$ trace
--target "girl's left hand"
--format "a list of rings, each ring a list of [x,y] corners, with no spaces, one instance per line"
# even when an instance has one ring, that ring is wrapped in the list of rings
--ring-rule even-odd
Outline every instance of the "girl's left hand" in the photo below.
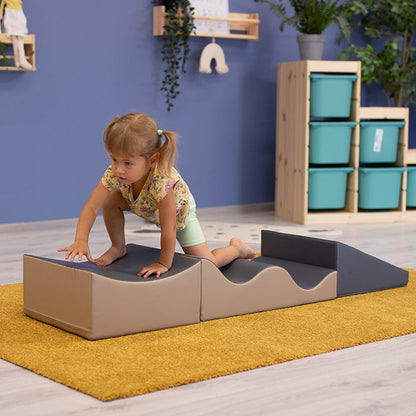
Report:
[[[162,274],[168,271],[169,269],[165,266],[159,263],[155,263],[143,268],[138,275],[139,276],[146,278],[153,274],[156,274],[157,279]]]

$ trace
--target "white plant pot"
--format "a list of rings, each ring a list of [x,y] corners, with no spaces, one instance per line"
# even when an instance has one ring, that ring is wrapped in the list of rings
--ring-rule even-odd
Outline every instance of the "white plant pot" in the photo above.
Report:
[[[299,35],[296,39],[299,47],[300,59],[303,60],[322,60],[324,46],[326,39],[325,35],[320,34],[318,35]]]

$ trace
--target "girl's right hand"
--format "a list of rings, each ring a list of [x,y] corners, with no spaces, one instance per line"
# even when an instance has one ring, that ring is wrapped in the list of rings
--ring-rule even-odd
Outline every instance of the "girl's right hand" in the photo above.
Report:
[[[95,260],[92,258],[88,244],[89,243],[83,242],[78,242],[76,241],[70,246],[56,250],[59,252],[65,252],[67,253],[65,257],[66,260],[74,261],[74,260],[78,255],[78,260],[81,261],[83,256],[85,255],[88,261],[95,263]]]
[[[149,266],[145,267],[143,267],[141,271],[138,274],[138,276],[146,278],[150,277],[154,273],[158,279],[159,278],[161,274],[166,273],[169,269],[164,265],[160,263],[154,263]]]

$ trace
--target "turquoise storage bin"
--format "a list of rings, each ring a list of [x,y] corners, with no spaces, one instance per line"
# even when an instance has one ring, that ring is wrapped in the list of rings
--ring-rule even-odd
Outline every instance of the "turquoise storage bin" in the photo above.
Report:
[[[406,203],[407,207],[416,207],[416,166],[408,166],[407,169],[407,194]]]
[[[399,129],[405,125],[405,121],[362,121],[360,124],[360,154],[359,158],[361,163],[392,163],[396,162],[398,143]]]
[[[357,124],[356,122],[346,121],[311,121],[309,130],[309,164],[348,164],[349,160],[352,130]]]
[[[327,167],[323,168],[309,168],[308,203],[308,209],[342,209],[345,205],[346,194],[347,176],[354,169],[351,167]]]
[[[403,167],[378,167],[376,168],[359,168],[359,181],[358,204],[358,208],[363,209],[393,209],[398,208],[399,203],[401,179],[402,173],[407,169]]]
[[[310,74],[310,117],[325,118],[348,118],[350,115],[352,91],[353,82],[359,77],[356,75],[348,75]]]

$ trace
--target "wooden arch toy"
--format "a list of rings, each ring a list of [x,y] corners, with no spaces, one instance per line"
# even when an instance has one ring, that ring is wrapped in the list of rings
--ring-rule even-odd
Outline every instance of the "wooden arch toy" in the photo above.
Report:
[[[211,62],[214,58],[216,64],[215,70],[220,74],[228,73],[229,69],[225,61],[225,56],[222,48],[218,44],[213,41],[204,48],[201,55],[200,59],[200,63],[199,72],[208,74],[212,73],[211,66]]]

